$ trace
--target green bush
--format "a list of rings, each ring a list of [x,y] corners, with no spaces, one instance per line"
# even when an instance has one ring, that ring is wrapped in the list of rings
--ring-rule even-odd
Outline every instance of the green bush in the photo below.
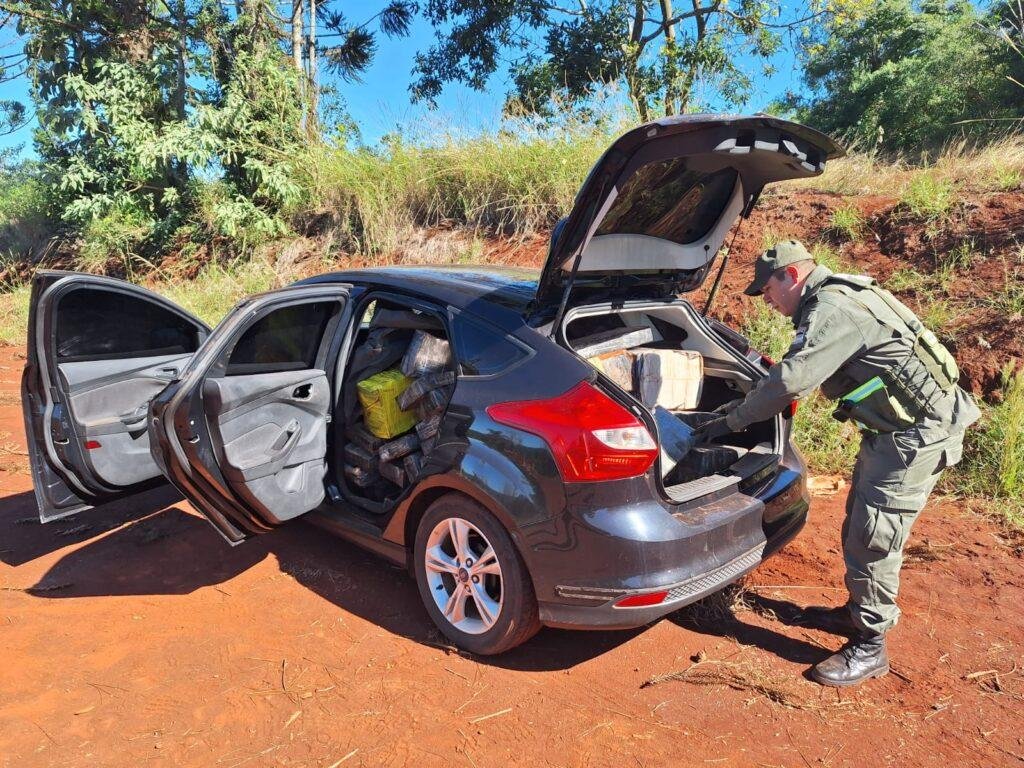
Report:
[[[30,285],[23,284],[0,291],[0,344],[7,345],[22,345],[26,343],[29,306],[31,291]]]
[[[132,207],[115,208],[106,214],[87,221],[81,231],[81,240],[75,265],[78,270],[98,274],[104,274],[111,271],[111,264],[117,265],[114,270],[130,277],[138,263],[150,264],[142,255],[146,241],[153,234],[154,221]]]
[[[852,469],[860,443],[860,437],[855,426],[849,422],[841,422],[832,417],[836,404],[816,392],[801,401],[794,419],[794,429],[795,441],[813,469],[818,472],[848,474]]]

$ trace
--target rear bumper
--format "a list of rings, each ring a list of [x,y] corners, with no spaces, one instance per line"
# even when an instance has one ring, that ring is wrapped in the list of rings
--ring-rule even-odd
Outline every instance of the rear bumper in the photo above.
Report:
[[[796,536],[807,519],[808,499],[803,474],[784,469],[769,486],[753,497],[736,493],[684,514],[666,515],[665,508],[654,502],[632,505],[627,509],[608,509],[583,515],[566,527],[571,536],[553,565],[551,530],[543,544],[535,532],[527,538],[532,545],[529,559],[546,561],[557,571],[557,577],[538,579],[536,574],[545,574],[545,566],[531,561],[541,620],[547,626],[580,629],[623,629],[645,625],[706,596],[741,578]],[[650,606],[616,607],[616,603],[630,596],[668,592],[662,601]],[[575,562],[575,574],[585,573],[592,577],[586,581],[572,580],[569,572]],[[591,567],[584,569],[574,553],[585,552]]]

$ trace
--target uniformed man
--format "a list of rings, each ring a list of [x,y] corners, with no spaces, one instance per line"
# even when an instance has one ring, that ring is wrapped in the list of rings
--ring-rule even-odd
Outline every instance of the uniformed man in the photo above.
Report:
[[[853,474],[842,532],[848,603],[837,608],[813,607],[804,610],[805,622],[851,638],[839,652],[814,666],[810,674],[821,684],[847,687],[889,672],[885,635],[897,622],[900,613],[896,603],[903,549],[913,524],[944,469],[960,461],[964,431],[981,415],[970,396],[957,385],[958,371],[952,356],[906,307],[869,277],[837,274],[815,262],[802,243],[787,239],[761,255],[756,262],[753,279],[744,293],[762,297],[773,309],[791,318],[797,333],[787,353],[743,399],[722,407],[727,414],[699,429],[700,439],[711,440],[775,416],[819,386],[826,397],[837,400],[836,419],[853,421],[863,435]]]

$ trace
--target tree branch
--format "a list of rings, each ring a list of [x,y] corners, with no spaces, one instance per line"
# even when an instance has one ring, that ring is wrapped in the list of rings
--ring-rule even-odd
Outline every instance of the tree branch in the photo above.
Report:
[[[710,6],[702,7],[695,5],[695,9],[675,16],[670,19],[661,21],[656,29],[648,35],[638,41],[643,45],[645,45],[659,36],[666,31],[668,27],[673,27],[681,21],[691,18],[696,18],[707,17],[719,12],[723,0],[716,0]]]

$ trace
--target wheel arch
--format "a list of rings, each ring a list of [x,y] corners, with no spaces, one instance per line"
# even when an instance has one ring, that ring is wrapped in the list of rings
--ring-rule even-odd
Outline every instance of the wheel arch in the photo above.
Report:
[[[456,475],[436,475],[425,479],[415,493],[399,507],[384,533],[384,538],[402,545],[407,553],[407,566],[412,570],[414,559],[414,543],[419,522],[432,504],[447,494],[457,494],[477,503],[496,517],[508,533],[530,576],[530,581],[534,580],[529,556],[513,516],[496,500],[477,486]]]

